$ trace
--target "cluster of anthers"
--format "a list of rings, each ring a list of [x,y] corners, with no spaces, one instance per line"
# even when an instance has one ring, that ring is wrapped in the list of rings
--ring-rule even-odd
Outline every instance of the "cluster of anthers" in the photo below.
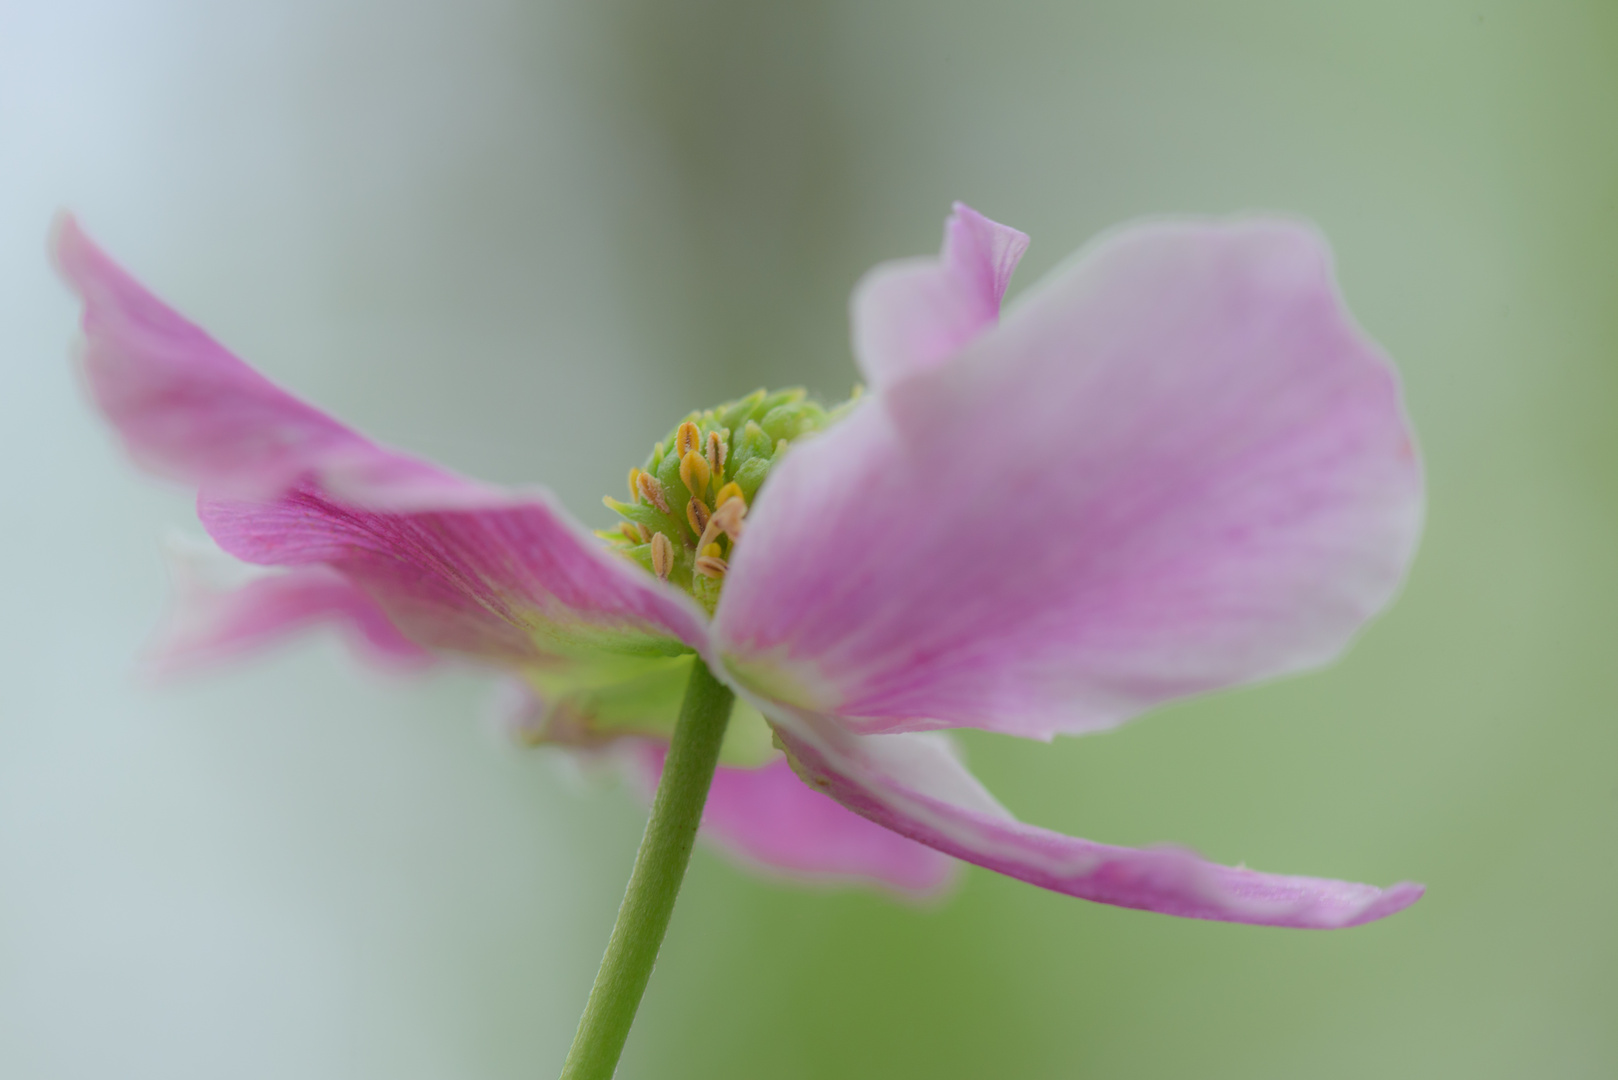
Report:
[[[655,445],[644,466],[629,470],[629,502],[606,497],[604,503],[625,519],[616,529],[597,531],[597,535],[650,572],[688,592],[710,612],[716,606],[733,553],[743,533],[745,514],[774,464],[794,440],[818,431],[842,415],[855,400],[828,411],[798,388],[770,393],[758,390],[744,398],[688,415],[669,436]]]

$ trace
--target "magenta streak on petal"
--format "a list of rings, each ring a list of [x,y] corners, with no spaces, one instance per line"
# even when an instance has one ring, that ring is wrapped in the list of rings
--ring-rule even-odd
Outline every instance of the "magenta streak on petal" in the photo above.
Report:
[[[295,632],[324,623],[336,624],[363,655],[381,665],[397,668],[417,668],[431,663],[434,655],[402,635],[373,600],[335,569],[319,565],[265,575],[235,589],[214,592],[197,582],[177,581],[176,608],[153,650],[155,667],[160,675],[185,670],[267,646]]]
[[[1311,229],[1288,222],[1253,220],[1224,223],[1166,223],[1123,230],[1041,285],[953,359],[877,392],[842,423],[796,447],[772,472],[732,562],[714,626],[721,650],[767,689],[771,667],[812,701],[867,733],[968,725],[1034,737],[1106,728],[1169,699],[1304,669],[1330,660],[1397,589],[1414,550],[1422,515],[1422,477],[1390,364],[1354,325],[1335,291],[1328,249]]]
[[[84,299],[84,367],[93,395],[139,463],[199,488],[199,514],[223,548],[248,562],[280,566],[330,565],[372,600],[404,635],[417,644],[524,663],[602,646],[644,647],[649,637],[705,647],[705,621],[694,603],[605,550],[541,490],[513,491],[482,484],[377,445],[269,382],[151,294],[101,253],[69,218],[58,225],[54,252],[64,275]]]
[[[954,880],[958,866],[954,859],[870,822],[804,786],[783,756],[757,769],[719,767],[702,816],[702,834],[732,857],[751,867],[800,881],[830,883],[872,883],[915,897],[936,895]],[[667,746],[654,740],[631,740],[637,779],[649,798],[660,778]]]
[[[970,775],[951,777],[941,771],[947,762],[911,743],[927,734],[857,736],[840,729],[833,720],[777,708],[769,714],[800,773],[815,787],[871,821],[958,858],[1053,891],[1101,903],[1183,917],[1304,929],[1342,928],[1374,921],[1407,907],[1422,896],[1424,887],[1405,882],[1386,889],[1336,880],[1275,875],[1212,864],[1183,849],[1165,847],[1141,850],[1100,844],[1017,822],[1007,815],[963,802],[945,787],[964,787]]]
[[[869,272],[856,288],[851,301],[853,348],[863,373],[873,386],[884,386],[912,372],[939,364],[997,321],[1008,281],[1028,244],[1027,235],[986,218],[962,203],[956,203],[946,225],[942,252],[938,258],[909,259],[882,264]]]

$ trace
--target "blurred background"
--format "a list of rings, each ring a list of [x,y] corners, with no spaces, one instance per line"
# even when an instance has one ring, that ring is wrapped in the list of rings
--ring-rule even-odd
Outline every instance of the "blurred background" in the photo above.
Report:
[[[63,206],[152,286],[274,377],[380,438],[498,481],[546,480],[585,521],[679,413],[763,385],[799,384],[839,399],[854,380],[844,305],[858,274],[881,258],[932,252],[956,197],[1033,235],[1013,296],[1101,228],[1142,214],[1273,209],[1313,217],[1331,237],[1352,308],[1399,361],[1430,474],[1430,525],[1405,596],[1332,671],[1170,708],[1113,734],[1043,745],[972,736],[972,762],[1001,799],[1028,820],[1118,844],[1180,841],[1224,862],[1374,882],[1424,880],[1429,898],[1397,918],[1349,932],[1306,933],[1195,923],[1089,905],[972,869],[948,903],[918,911],[871,893],[799,891],[753,879],[699,851],[620,1075],[628,1078],[1603,1077],[1618,1075],[1618,667],[1618,425],[1618,7],[1605,0],[1308,3],[629,0],[284,0],[278,4],[0,0],[0,573],[0,1074],[10,1078],[532,1078],[556,1074],[590,983],[644,822],[634,798],[494,736],[485,682],[468,672],[391,682],[358,667],[325,635],[173,687],[143,684],[136,660],[164,605],[163,536],[197,529],[187,496],[136,475],[87,406],[66,361],[77,313],[43,255],[49,220]]]

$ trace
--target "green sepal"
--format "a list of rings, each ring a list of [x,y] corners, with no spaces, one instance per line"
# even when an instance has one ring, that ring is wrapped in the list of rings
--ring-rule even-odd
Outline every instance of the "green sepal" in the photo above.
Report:
[[[570,672],[530,671],[528,678],[536,694],[551,706],[543,723],[530,737],[534,743],[579,746],[600,746],[622,737],[644,737],[667,740],[673,732],[694,657],[690,654],[667,658],[647,658],[630,665],[614,664],[609,671],[587,667]],[[755,768],[767,764],[776,757],[770,727],[755,708],[738,699],[721,751],[721,763],[730,767]]]

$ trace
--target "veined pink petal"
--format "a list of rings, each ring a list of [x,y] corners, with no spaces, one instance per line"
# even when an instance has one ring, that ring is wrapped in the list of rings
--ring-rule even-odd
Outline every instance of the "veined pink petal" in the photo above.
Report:
[[[941,257],[904,260],[881,264],[869,272],[856,287],[851,302],[853,348],[863,373],[874,387],[885,385],[909,373],[937,365],[996,322],[1007,284],[1030,239],[1025,234],[984,217],[962,203],[956,203],[946,225]]]
[[[156,298],[94,246],[70,218],[56,231],[55,254],[62,271],[85,301],[84,367],[94,397],[140,463],[200,488],[199,511],[205,526],[225,550],[251,563],[288,567],[331,566],[374,604],[415,645],[531,664],[573,664],[584,658],[667,654],[705,646],[705,620],[693,602],[607,551],[540,490],[517,492],[482,484],[377,445],[272,384]]]
[[[799,780],[784,757],[778,755],[772,763],[753,769],[721,766],[716,773],[703,813],[701,834],[746,866],[795,880],[828,883],[872,883],[914,896],[936,895],[954,879],[959,865],[951,858],[859,816],[809,789]],[[642,790],[650,797],[661,775],[667,746],[650,740],[634,740],[633,753]]]
[[[338,626],[362,655],[387,667],[413,668],[430,664],[432,654],[400,633],[377,604],[337,570],[319,565],[264,574],[234,588],[218,588],[205,581],[192,565],[175,560],[173,564],[174,608],[152,652],[154,665],[160,675],[222,660],[272,644],[294,633],[326,622]]]
[[[732,560],[714,631],[733,672],[760,693],[838,716],[863,733],[966,725],[1037,737],[1105,728],[1169,699],[1303,669],[1330,660],[1397,589],[1413,551],[1422,518],[1422,475],[1390,365],[1353,323],[1334,288],[1329,251],[1313,229],[1281,220],[1138,225],[1107,237],[949,361],[878,392],[826,434],[798,445],[775,470],[748,517],[749,531]]]
[[[309,487],[299,487],[268,503],[201,498],[198,516],[223,550],[249,563],[277,566],[330,565],[376,600],[400,632],[423,646],[509,663],[542,665],[614,654],[635,657],[668,655],[705,645],[703,620],[696,608],[632,564],[607,553],[538,491],[486,509],[384,511],[347,505]]]
[[[1018,822],[992,803],[986,807],[973,793],[978,785],[958,760],[921,741],[937,737],[925,733],[867,736],[852,735],[835,720],[792,709],[772,707],[768,713],[804,781],[871,821],[955,857],[1047,889],[1096,902],[1190,918],[1307,929],[1343,928],[1380,919],[1412,904],[1423,895],[1424,887],[1405,882],[1386,889],[1329,879],[1273,875],[1208,863],[1187,850],[1176,848],[1131,849],[1095,843]]]

